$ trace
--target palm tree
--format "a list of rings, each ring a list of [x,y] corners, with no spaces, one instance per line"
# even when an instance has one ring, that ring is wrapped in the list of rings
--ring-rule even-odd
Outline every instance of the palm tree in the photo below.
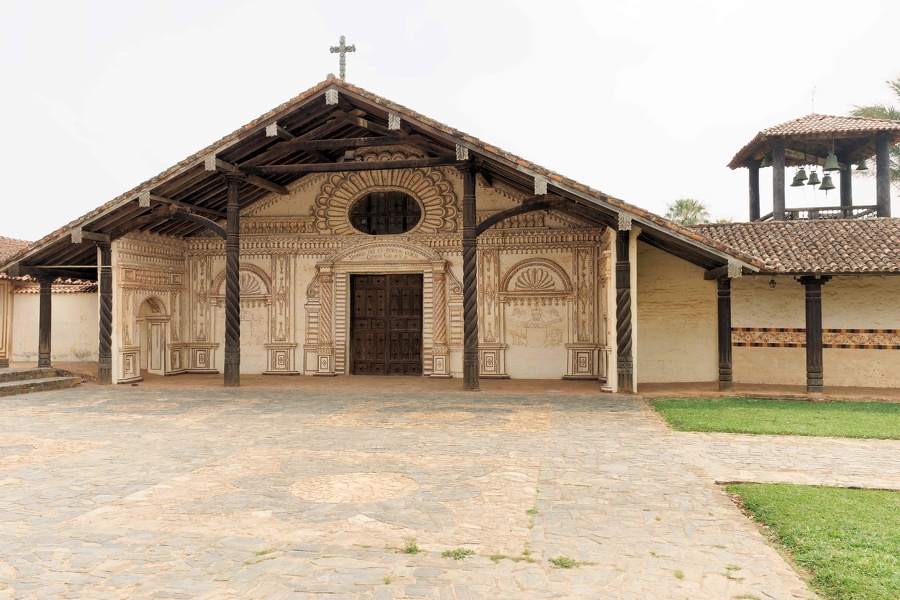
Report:
[[[851,112],[851,116],[900,121],[900,108],[884,103],[862,106],[857,105]],[[889,162],[890,168],[890,180],[894,186],[900,189],[900,143],[890,148]],[[886,82],[888,86],[900,102],[900,77],[897,78]],[[874,171],[870,171],[866,173],[874,176]]]
[[[702,202],[694,199],[686,198],[681,198],[672,203],[667,205],[666,218],[680,225],[692,225],[702,223],[709,222],[710,216],[707,206]]]

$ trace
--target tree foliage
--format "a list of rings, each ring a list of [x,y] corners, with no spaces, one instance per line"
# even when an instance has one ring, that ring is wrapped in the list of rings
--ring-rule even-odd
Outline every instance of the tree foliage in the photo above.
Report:
[[[855,106],[851,113],[852,116],[859,117],[900,121],[900,108],[888,103],[878,103],[870,105]],[[889,163],[890,161],[890,180],[894,186],[900,189],[900,144],[890,147]],[[900,102],[900,77],[893,80],[888,80],[886,83],[892,91],[898,102]],[[876,171],[872,170],[867,173],[873,176]]]
[[[695,199],[687,198],[681,198],[667,205],[667,211],[665,217],[670,220],[681,225],[694,225],[700,223],[706,223],[710,221],[710,214],[707,206],[702,202]]]

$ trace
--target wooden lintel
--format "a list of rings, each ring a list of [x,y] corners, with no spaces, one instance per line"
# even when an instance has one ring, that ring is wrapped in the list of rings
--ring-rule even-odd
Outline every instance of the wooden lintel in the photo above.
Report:
[[[229,173],[242,173],[247,174],[246,182],[251,185],[281,195],[289,195],[287,188],[279,184],[270,181],[253,174],[248,174],[238,167],[216,157],[215,162],[217,170]]]
[[[716,280],[722,277],[728,277],[728,265],[724,265],[704,271],[704,280]]]
[[[814,164],[820,166],[824,166],[826,160],[817,156],[795,151],[785,148],[784,152],[786,157],[800,162],[804,164]],[[845,166],[842,162],[838,164],[842,168]]]
[[[150,199],[157,202],[177,206],[186,209],[190,211],[205,214],[224,219],[226,215],[224,212],[199,206],[160,196],[154,194],[150,194]]]
[[[104,242],[109,242],[110,238],[108,234],[97,232],[82,231],[81,236],[83,240],[95,241]]]
[[[394,145],[404,143],[405,138],[396,136],[378,136],[376,137],[366,137],[339,139],[307,140],[299,140],[293,141],[290,145],[291,149],[302,150],[317,150],[338,149]]]
[[[248,173],[277,174],[298,174],[340,172],[384,170],[390,170],[408,168],[419,168],[460,165],[466,161],[457,161],[455,157],[443,157],[441,158],[412,159],[381,161],[369,161],[330,163],[321,163],[286,165],[267,165],[242,167],[242,170]]]

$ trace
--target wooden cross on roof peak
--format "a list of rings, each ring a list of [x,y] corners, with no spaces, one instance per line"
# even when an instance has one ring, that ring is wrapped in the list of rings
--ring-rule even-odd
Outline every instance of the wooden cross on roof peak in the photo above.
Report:
[[[344,81],[346,68],[345,56],[347,52],[355,52],[356,50],[355,45],[346,46],[345,41],[345,36],[341,34],[340,38],[339,45],[330,47],[330,53],[339,53],[340,56],[339,61],[339,71],[340,79]]]

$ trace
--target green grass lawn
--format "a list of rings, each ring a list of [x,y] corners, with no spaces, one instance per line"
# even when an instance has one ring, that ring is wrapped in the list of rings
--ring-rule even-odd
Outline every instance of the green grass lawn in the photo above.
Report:
[[[843,402],[813,403],[809,402],[726,398],[662,398],[653,401],[653,405],[675,430],[686,431],[798,435],[863,438],[900,439],[900,403],[858,402]]]
[[[729,494],[740,496],[744,507],[760,522],[768,526],[773,538],[789,551],[795,562],[812,572],[811,584],[820,595],[831,600],[895,600],[900,598],[900,493],[895,492],[778,484],[743,484],[726,486]]]

